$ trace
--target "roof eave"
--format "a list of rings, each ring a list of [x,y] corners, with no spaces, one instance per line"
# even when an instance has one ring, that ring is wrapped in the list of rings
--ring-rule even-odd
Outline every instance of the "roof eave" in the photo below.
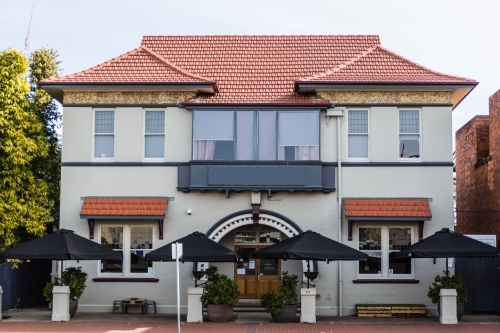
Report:
[[[253,103],[249,102],[237,103],[226,103],[190,102],[184,102],[180,104],[187,109],[218,107],[295,107],[320,108],[327,108],[331,106],[331,103],[327,102],[313,103],[283,103],[273,102]]]

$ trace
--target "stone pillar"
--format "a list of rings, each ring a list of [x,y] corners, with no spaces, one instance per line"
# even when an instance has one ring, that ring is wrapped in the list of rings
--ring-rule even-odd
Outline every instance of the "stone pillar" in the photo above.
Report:
[[[306,323],[316,323],[316,288],[301,288],[301,314],[300,321]]]
[[[440,324],[457,324],[458,320],[457,319],[457,293],[455,289],[440,289]]]
[[[69,308],[69,300],[70,290],[69,286],[55,286],[53,289],[53,302],[52,307],[53,311],[52,316],[52,321],[70,321]]]
[[[0,322],[2,319],[2,306],[3,290],[1,286],[0,285]]]
[[[188,307],[187,322],[203,322],[202,307],[201,296],[203,293],[203,288],[199,287],[188,287]]]

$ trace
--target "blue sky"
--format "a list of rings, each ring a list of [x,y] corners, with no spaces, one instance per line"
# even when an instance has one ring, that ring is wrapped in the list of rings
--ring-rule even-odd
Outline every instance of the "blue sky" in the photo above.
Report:
[[[30,51],[47,45],[59,51],[64,75],[88,68],[138,47],[143,35],[194,35],[199,34],[235,35],[348,34],[379,34],[383,46],[431,69],[450,74],[472,78],[481,82],[453,113],[453,130],[457,130],[475,115],[488,113],[488,98],[500,88],[500,19],[500,0],[467,1],[457,0],[421,0],[417,1],[385,0],[255,0],[251,1],[243,0],[119,0],[0,0],[0,50],[11,47],[22,50],[28,30],[33,1],[35,5],[31,28]]]

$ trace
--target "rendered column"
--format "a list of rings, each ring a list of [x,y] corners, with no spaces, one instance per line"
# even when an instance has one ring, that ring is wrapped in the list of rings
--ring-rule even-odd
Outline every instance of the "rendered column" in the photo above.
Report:
[[[457,319],[457,293],[455,289],[440,289],[440,324],[457,324],[458,320]]]
[[[300,321],[306,323],[316,323],[316,288],[301,288],[301,314]]]
[[[69,308],[69,302],[70,290],[69,286],[55,286],[53,289],[53,302],[52,307],[53,311],[52,316],[52,321],[70,321]]]
[[[0,320],[2,320],[2,304],[3,290],[1,286],[0,287]]]
[[[198,288],[192,287],[188,287],[188,309],[187,322],[203,322],[202,307],[201,296],[203,293],[203,288],[199,287]]]

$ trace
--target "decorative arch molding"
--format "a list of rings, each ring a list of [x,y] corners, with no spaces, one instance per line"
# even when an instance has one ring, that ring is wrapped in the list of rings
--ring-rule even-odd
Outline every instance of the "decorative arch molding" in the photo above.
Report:
[[[217,242],[219,242],[222,238],[224,236],[231,231],[241,226],[254,224],[252,213],[252,209],[242,210],[226,216],[213,225],[206,233],[207,237]],[[296,224],[296,223],[282,215],[268,210],[260,210],[259,220],[259,224],[270,226],[282,232],[290,238],[304,231]]]

